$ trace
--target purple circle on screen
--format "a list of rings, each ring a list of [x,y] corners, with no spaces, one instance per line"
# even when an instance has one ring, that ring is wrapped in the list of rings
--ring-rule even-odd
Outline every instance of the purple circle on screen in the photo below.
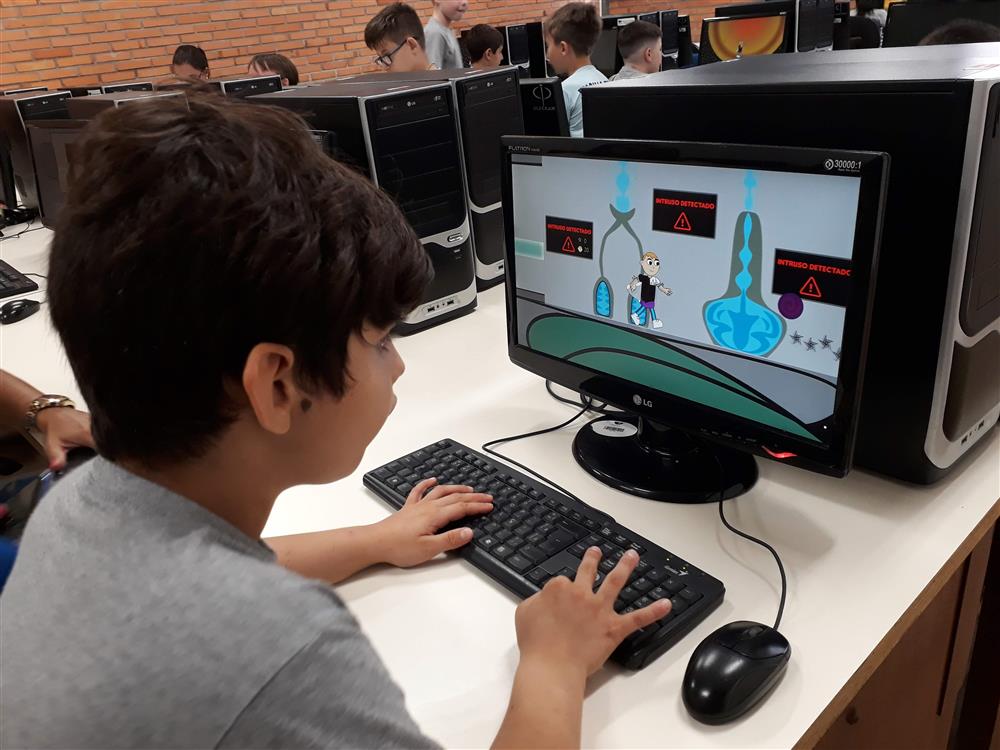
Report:
[[[799,295],[790,292],[781,296],[778,303],[778,311],[787,319],[793,320],[798,318],[802,315],[804,308],[803,301]]]

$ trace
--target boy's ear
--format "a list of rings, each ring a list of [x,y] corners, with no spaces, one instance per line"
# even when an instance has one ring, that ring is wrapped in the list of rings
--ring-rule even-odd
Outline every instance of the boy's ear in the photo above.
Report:
[[[286,434],[291,427],[293,410],[300,401],[300,394],[294,378],[294,354],[288,346],[269,343],[260,343],[253,347],[246,359],[242,375],[242,386],[258,424],[265,430],[276,435]]]
[[[416,39],[412,37],[408,37],[406,41],[407,46],[410,50],[415,52],[420,49],[422,49],[419,43]]]

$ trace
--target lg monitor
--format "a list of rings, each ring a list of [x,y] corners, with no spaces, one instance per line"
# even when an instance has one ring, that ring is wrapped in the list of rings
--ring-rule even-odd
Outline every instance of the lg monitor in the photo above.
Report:
[[[726,18],[707,18],[702,20],[701,35],[701,42],[699,46],[699,63],[704,64],[753,56],[784,52],[786,22],[787,14],[783,11],[778,13]]]
[[[528,30],[525,24],[506,26],[502,31],[504,37],[503,64],[508,65],[526,66],[530,63]]]
[[[888,161],[882,153],[673,142],[505,137],[504,205],[507,252],[508,350],[514,364],[625,413],[600,417],[577,432],[573,450],[578,463],[600,480],[623,491],[654,499],[695,503],[740,494],[755,483],[755,455],[840,477],[851,468]]]

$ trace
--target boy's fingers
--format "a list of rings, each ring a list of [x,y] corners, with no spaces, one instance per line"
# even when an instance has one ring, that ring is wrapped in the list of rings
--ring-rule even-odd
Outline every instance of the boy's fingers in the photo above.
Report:
[[[483,493],[471,491],[470,487],[468,492],[458,492],[446,495],[438,500],[438,507],[446,507],[456,503],[467,502],[492,502],[493,499],[491,495]]]
[[[412,504],[420,501],[426,491],[437,483],[437,478],[428,478],[419,482],[409,493],[405,502],[407,504]]]
[[[585,587],[588,591],[592,590],[593,585],[597,574],[597,568],[601,558],[601,550],[597,547],[589,547],[586,551],[577,571],[574,581]]]
[[[463,546],[471,541],[473,537],[472,529],[464,527],[455,529],[430,537],[431,543],[436,554],[456,549]]]
[[[620,627],[620,634],[623,639],[636,630],[651,624],[667,615],[670,611],[672,606],[669,599],[661,599],[645,607],[619,617]]]
[[[473,491],[473,488],[463,485],[438,485],[428,493],[425,499],[430,500],[435,500],[450,494],[463,493],[468,493]]]
[[[445,506],[438,511],[437,520],[439,527],[467,516],[472,515],[480,515],[488,512],[493,509],[493,503],[469,501]]]
[[[603,599],[613,601],[624,587],[628,579],[638,562],[638,556],[634,550],[627,550],[609,574],[599,589],[599,594]]]

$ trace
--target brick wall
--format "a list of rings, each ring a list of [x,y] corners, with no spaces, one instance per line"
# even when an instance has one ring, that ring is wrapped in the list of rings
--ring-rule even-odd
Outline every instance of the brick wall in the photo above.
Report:
[[[207,51],[214,77],[244,72],[250,57],[257,52],[280,51],[294,60],[305,80],[372,70],[371,55],[362,42],[364,24],[387,0],[335,0],[327,2],[281,2],[277,0],[221,0],[214,2],[186,2],[182,0],[96,0],[73,2],[62,0],[0,0],[0,88],[7,89],[33,85],[82,86],[135,79],[157,79],[166,75],[173,50],[180,42],[200,45]],[[538,20],[563,4],[566,0],[473,0],[462,26],[485,22],[497,24]],[[667,0],[610,0],[612,14],[690,5],[694,12],[711,12],[703,0],[681,0],[671,5]],[[423,18],[431,14],[431,0],[416,0],[412,3]]]

